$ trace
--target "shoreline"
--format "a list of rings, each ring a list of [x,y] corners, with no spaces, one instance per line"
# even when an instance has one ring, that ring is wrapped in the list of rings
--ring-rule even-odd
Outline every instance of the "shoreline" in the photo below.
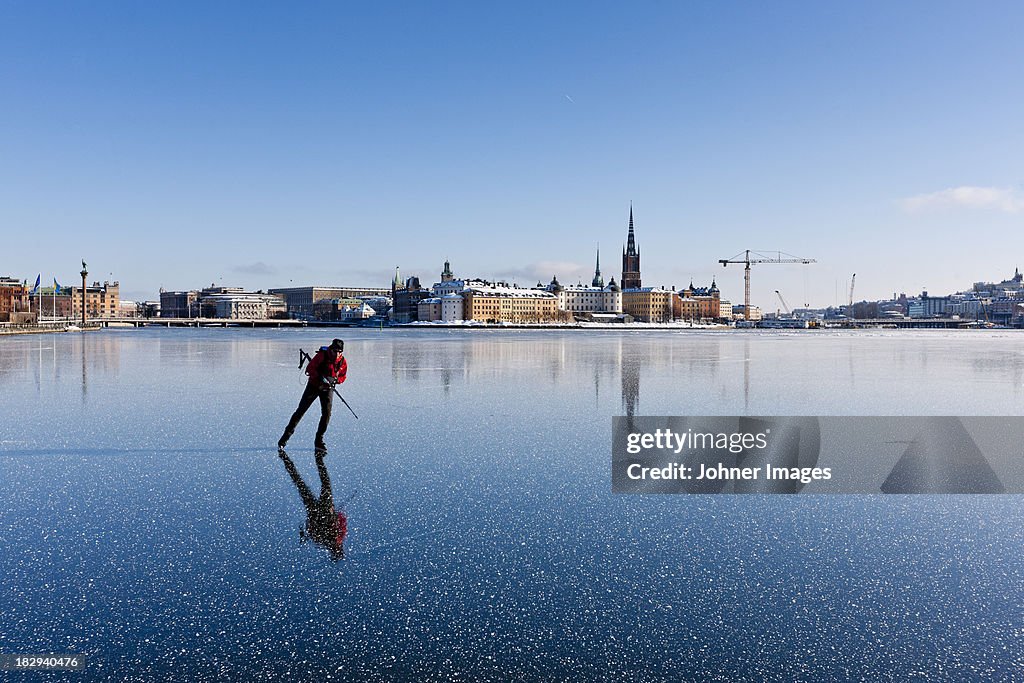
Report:
[[[184,328],[256,329],[273,328],[335,328],[342,327],[348,330],[473,330],[488,331],[513,330],[598,331],[667,331],[761,333],[765,332],[816,333],[840,331],[857,331],[872,332],[894,328],[872,325],[856,326],[805,328],[744,327],[722,324],[658,323],[532,323],[506,324],[418,322],[375,326],[346,325],[309,323],[302,325],[272,325],[273,321],[225,320],[219,324],[190,325],[166,325],[158,322],[137,325],[120,323],[107,324],[95,321],[83,328],[67,329],[68,323],[46,323],[35,325],[0,326],[0,337],[10,335],[86,332],[110,329]],[[930,324],[925,320],[922,324],[899,326],[903,330],[952,330],[975,331],[979,329],[1004,331],[1021,330],[1013,327],[979,328]],[[263,322],[272,324],[253,324]]]
[[[67,329],[68,323],[53,324],[18,325],[12,327],[0,326],[0,336],[30,334],[74,333],[75,332],[97,331],[103,329],[103,325],[89,325],[83,328],[71,330]]]

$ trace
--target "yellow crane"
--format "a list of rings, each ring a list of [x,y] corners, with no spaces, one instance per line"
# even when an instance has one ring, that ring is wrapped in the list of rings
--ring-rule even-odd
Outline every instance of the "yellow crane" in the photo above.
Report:
[[[780,251],[767,253],[754,251],[748,249],[729,259],[720,259],[719,261],[724,267],[731,263],[736,264],[744,264],[744,280],[745,284],[744,303],[744,320],[750,320],[750,274],[751,266],[755,264],[787,264],[791,263],[798,264],[805,264],[816,263],[815,259],[797,257]]]

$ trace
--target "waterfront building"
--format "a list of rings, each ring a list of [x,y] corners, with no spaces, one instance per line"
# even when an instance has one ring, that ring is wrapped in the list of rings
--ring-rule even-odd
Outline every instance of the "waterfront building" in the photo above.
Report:
[[[398,270],[396,268],[396,277],[392,284],[392,298],[393,302],[391,319],[397,323],[407,323],[419,320],[418,313],[419,302],[432,296],[431,291],[422,287],[419,278],[414,276],[407,279],[404,284],[399,282]]]
[[[202,309],[212,309],[214,315],[205,317],[212,317],[224,319],[262,320],[287,317],[287,310],[286,305],[282,297],[259,292],[253,293],[240,291],[214,293],[200,299]]]
[[[692,317],[704,320],[713,320],[721,318],[723,309],[721,305],[720,292],[714,279],[709,287],[695,287],[691,279],[690,285],[679,294],[683,299],[692,298],[697,304],[697,313]],[[690,316],[683,315],[683,319]]]
[[[454,279],[448,281],[434,284],[431,289],[432,295],[436,297],[442,297],[448,294],[459,293],[470,287],[485,287],[491,284],[487,281],[480,279]]]
[[[352,316],[351,309],[356,309],[363,305],[363,300],[356,298],[339,298],[335,299],[322,299],[315,302],[313,306],[313,318],[320,321],[337,321],[345,319]]]
[[[927,291],[923,291],[920,297],[908,300],[908,316],[911,318],[919,318],[942,317],[949,315],[948,310],[951,300],[950,296],[940,297],[935,297],[929,296]]]
[[[622,298],[622,311],[637,321],[661,323],[672,321],[677,306],[675,300],[679,298],[678,294],[674,291],[658,287],[623,289],[621,294]]]
[[[433,284],[431,288],[432,297],[442,297],[453,293],[458,294],[470,287],[487,287],[490,283],[481,279],[456,279],[451,269],[450,263],[446,259],[441,275],[441,281]]]
[[[0,277],[0,322],[7,322],[11,320],[15,313],[28,313],[30,309],[29,297],[28,295],[29,289],[22,281],[9,277]]]
[[[745,315],[744,307],[743,303],[738,305],[733,305],[731,309],[732,311],[732,320],[741,320],[758,321],[763,319],[763,310],[756,306],[750,306],[750,313],[749,317]]]
[[[553,293],[548,291],[505,286],[500,284],[467,287],[462,293],[464,304],[464,319],[490,323],[526,323],[565,322],[571,320],[571,315],[558,309],[558,297]]]
[[[60,293],[55,293],[54,288],[50,287],[42,290],[41,300],[39,304],[40,312],[40,316],[44,318],[73,318],[74,308],[71,293],[67,288],[63,288]]]
[[[962,293],[959,293],[949,296],[950,301],[946,309],[946,315],[967,319],[983,320],[985,318],[987,311],[991,306],[991,299],[981,298],[973,296],[969,296]]]
[[[360,296],[355,298],[363,302],[370,307],[373,308],[377,315],[385,315],[392,306],[392,299],[388,296],[373,295],[375,296]]]
[[[701,319],[700,304],[697,300],[685,295],[685,289],[674,302],[678,309],[674,311],[674,317],[677,319],[694,321]]]
[[[622,292],[613,277],[607,286],[600,286],[592,284],[588,286],[582,284],[563,286],[558,281],[556,276],[544,289],[557,297],[559,309],[573,314],[588,313],[622,313]],[[598,269],[592,282],[603,282]]]
[[[442,320],[442,300],[438,297],[430,297],[419,301],[417,311],[418,321],[433,322]]]
[[[288,315],[293,318],[310,318],[314,316],[314,304],[318,301],[325,300],[354,298],[366,296],[387,297],[391,294],[391,289],[385,288],[362,287],[320,286],[304,286],[302,287],[271,288],[266,291],[270,294],[280,296],[285,302]]]
[[[161,318],[186,318],[192,315],[198,296],[198,291],[167,291],[161,288],[159,293],[160,297],[159,313]]]
[[[992,300],[987,312],[988,321],[998,324],[1020,326],[1024,326],[1024,298],[1013,298],[1006,297]]]
[[[119,285],[117,281],[112,282],[104,281],[103,283],[95,282],[87,286],[85,298],[85,317],[90,318],[114,318],[118,316],[120,304]],[[78,286],[72,286],[67,288],[70,294],[73,318],[78,319],[82,317],[82,288]]]
[[[986,296],[1002,298],[1015,298],[1019,296],[1024,297],[1024,275],[1019,270],[1019,268],[1015,268],[1015,272],[1013,277],[998,283],[976,282],[973,287],[973,291],[980,296]]]
[[[622,290],[635,289],[640,289],[642,286],[640,268],[640,251],[635,241],[633,213],[632,206],[630,207],[627,242],[623,249],[622,258],[622,272],[620,284]]]
[[[452,292],[439,297],[441,304],[441,320],[445,322],[451,322],[465,320],[464,309],[464,301],[462,295]]]
[[[261,290],[254,292],[247,292],[241,287],[211,285],[201,290],[175,291],[160,290],[159,316],[163,318],[212,318],[258,320],[287,317],[287,306],[282,296],[265,293]]]
[[[343,298],[345,299],[318,300],[314,305],[314,316],[316,320],[331,322],[354,322],[371,318],[377,314],[377,309],[369,305],[364,298]],[[379,298],[387,303],[388,298]]]

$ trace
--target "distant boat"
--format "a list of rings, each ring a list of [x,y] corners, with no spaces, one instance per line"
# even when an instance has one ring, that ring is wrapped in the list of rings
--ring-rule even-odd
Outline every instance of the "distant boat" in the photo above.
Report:
[[[82,331],[82,328],[74,324],[70,324],[65,327],[65,331],[70,332],[78,332]]]

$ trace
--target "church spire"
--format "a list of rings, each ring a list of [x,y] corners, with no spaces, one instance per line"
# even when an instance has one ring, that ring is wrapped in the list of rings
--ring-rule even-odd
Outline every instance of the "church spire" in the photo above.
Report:
[[[634,222],[632,205],[630,202],[630,208],[627,241],[626,246],[623,251],[622,262],[622,273],[621,286],[623,290],[632,289],[641,287],[640,265],[640,253],[636,246],[634,227]]]
[[[629,221],[626,254],[628,256],[633,256],[637,255],[635,241],[634,224],[632,204],[630,205]]]
[[[592,281],[592,286],[597,287],[604,288],[604,281],[600,269],[600,249],[598,244],[597,253],[595,273],[594,277]]]

